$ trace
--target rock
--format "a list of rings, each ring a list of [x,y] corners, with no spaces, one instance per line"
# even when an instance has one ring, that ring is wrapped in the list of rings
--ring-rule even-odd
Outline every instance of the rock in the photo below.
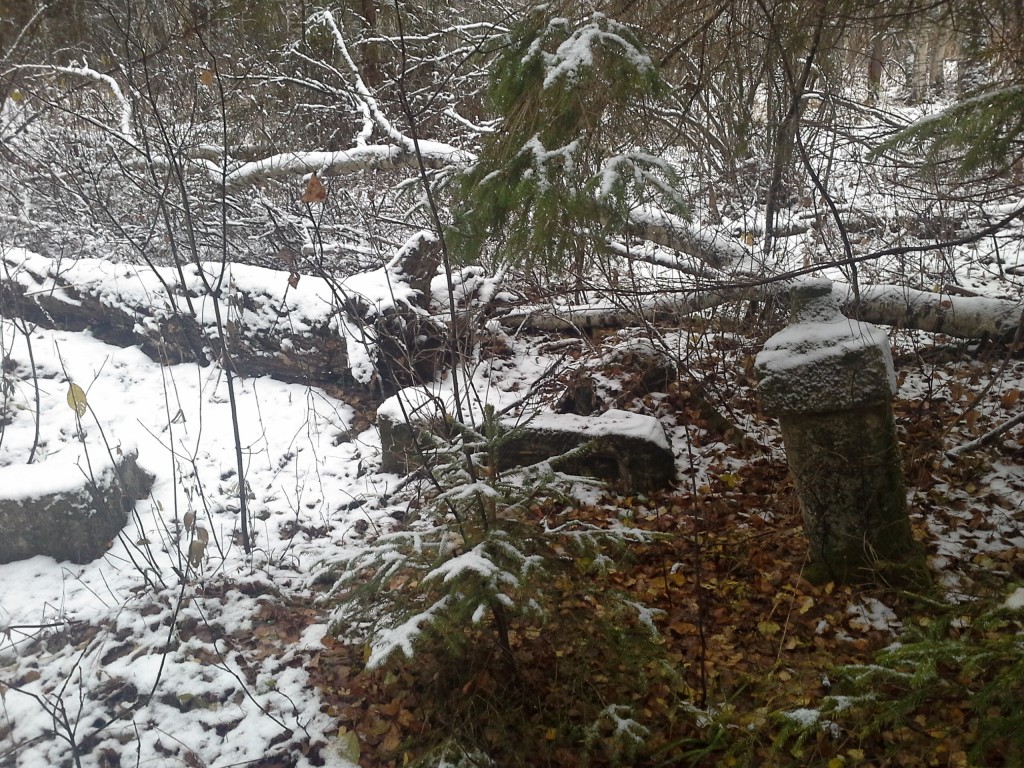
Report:
[[[675,471],[674,456],[662,426],[655,418],[611,408],[596,418],[588,418],[567,414],[541,414],[520,427],[508,422],[509,434],[502,442],[498,452],[499,469],[531,465],[547,460],[554,470],[569,474],[589,476],[615,484],[621,491],[641,492],[664,487],[673,482]]]
[[[530,419],[502,419],[504,432],[496,451],[497,468],[503,470],[548,461],[555,471],[592,477],[612,483],[626,491],[643,491],[666,486],[674,479],[675,463],[673,452],[661,424],[653,417],[612,409],[597,417],[587,418],[570,414],[540,414]],[[377,420],[382,442],[382,469],[387,472],[406,473],[431,460],[437,436],[443,445],[456,436],[460,428],[452,416],[453,403],[444,401],[419,388],[408,388],[385,401],[378,410]]]
[[[793,299],[798,320],[769,339],[755,361],[758,378],[758,393],[767,412],[773,415],[820,413],[847,410],[868,403],[889,401],[895,391],[896,381],[887,333],[875,326],[850,320],[841,314],[829,281],[816,281],[793,291],[803,293]]]
[[[292,286],[287,273],[235,263],[226,286],[220,287],[218,264],[188,265],[180,272],[169,267],[145,268],[86,259],[68,263],[14,250],[0,257],[6,279],[0,282],[0,316],[22,318],[42,327],[76,331],[87,330],[98,339],[120,346],[139,346],[146,355],[165,364],[224,362],[224,347],[228,350],[233,371],[240,376],[255,377],[269,375],[279,380],[324,387],[382,384],[387,391],[435,379],[447,363],[448,330],[419,305],[424,289],[411,287],[408,280],[422,280],[382,268],[334,282],[305,274]],[[371,361],[361,377],[352,367],[355,358]],[[418,256],[415,268],[428,270],[430,250]],[[225,339],[216,323],[215,302],[219,302]],[[372,350],[349,348],[366,342]]]
[[[880,329],[842,317],[829,281],[816,281],[793,290],[797,321],[768,340],[756,360],[760,394],[766,413],[778,416],[789,464],[796,483],[812,562],[804,573],[813,581],[855,582],[868,580],[918,558],[907,514],[899,448],[891,406],[896,381],[887,336]]]
[[[115,457],[115,461],[91,458],[92,478],[88,476],[90,464],[82,457],[73,460],[57,458],[37,464],[0,467],[0,564],[42,555],[81,564],[97,559],[106,552],[110,543],[124,526],[136,500],[146,498],[154,478],[137,464],[137,452],[129,451]]]

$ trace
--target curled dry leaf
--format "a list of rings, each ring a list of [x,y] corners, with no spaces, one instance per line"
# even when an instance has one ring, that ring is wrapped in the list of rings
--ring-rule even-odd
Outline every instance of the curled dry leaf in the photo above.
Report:
[[[190,511],[185,513],[183,520],[184,529],[187,531],[191,531],[195,524],[195,513],[192,511]]]
[[[327,197],[327,190],[319,178],[316,173],[312,173],[307,183],[306,188],[301,198],[302,203],[322,203],[326,201]]]
[[[209,539],[209,534],[206,529],[201,527],[197,527],[195,531],[195,535],[197,540],[202,542],[204,545],[208,543]]]
[[[1003,408],[1008,410],[1014,408],[1020,399],[1022,393],[1020,389],[1014,388],[1003,393],[1000,403]]]
[[[205,553],[206,543],[199,539],[192,541],[189,547],[189,562],[194,567],[198,567],[201,563]]]

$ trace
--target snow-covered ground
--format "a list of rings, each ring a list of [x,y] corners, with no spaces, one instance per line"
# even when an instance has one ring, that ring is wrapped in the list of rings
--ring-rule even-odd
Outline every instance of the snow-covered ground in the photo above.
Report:
[[[331,737],[337,727],[326,715],[304,668],[319,648],[329,615],[314,610],[310,596],[321,565],[334,562],[365,538],[391,525],[400,510],[389,498],[402,478],[380,472],[380,440],[375,428],[358,430],[353,408],[317,389],[264,378],[234,381],[253,541],[250,556],[241,546],[235,443],[226,379],[219,366],[159,365],[136,348],[113,347],[88,334],[32,329],[27,337],[20,322],[3,318],[0,329],[7,392],[0,443],[0,497],[17,498],[52,493],[81,482],[104,456],[137,449],[140,464],[157,478],[148,499],[139,501],[124,531],[102,558],[82,566],[41,556],[0,566],[0,764],[13,766],[110,765],[113,754],[145,764],[230,765],[343,765],[347,763]],[[474,371],[476,391],[493,403],[514,403],[555,358],[523,347],[514,360],[497,360]],[[184,527],[190,519],[210,537],[200,562],[193,568],[188,554],[195,535]],[[68,402],[71,383],[84,389],[88,407],[80,418]]]
[[[298,755],[297,743],[319,743],[330,726],[307,683],[301,661],[326,628],[314,624],[297,641],[259,660],[236,653],[240,642],[260,629],[254,614],[261,600],[285,600],[292,590],[304,590],[313,567],[351,541],[358,523],[382,513],[373,502],[395,480],[360,470],[378,454],[374,432],[351,433],[352,409],[314,390],[267,379],[237,381],[236,390],[254,538],[251,558],[241,550],[233,432],[224,376],[216,367],[159,366],[136,349],[111,347],[83,333],[31,332],[32,369],[25,337],[6,319],[0,323],[8,381],[13,383],[0,457],[4,497],[50,492],[66,481],[65,473],[87,472],[87,456],[104,457],[109,448],[137,447],[141,465],[157,476],[150,498],[138,503],[126,529],[102,559],[80,566],[41,556],[0,566],[0,665],[4,670],[1,763],[22,766],[62,765],[71,755],[70,740],[84,746],[83,764],[97,764],[106,749],[120,753],[128,741],[145,762],[192,753],[206,766],[262,759],[283,751]],[[34,461],[54,472],[46,487],[28,487],[18,479],[35,435],[37,386],[39,437]],[[205,557],[195,570],[188,565],[189,535],[181,524],[188,512],[211,535]],[[86,390],[89,409],[79,422],[66,400],[70,380]]]
[[[0,448],[0,496],[39,494],[68,484],[68,473],[87,472],[91,458],[135,447],[141,465],[157,477],[149,498],[139,502],[123,533],[102,558],[83,566],[41,557],[0,566],[0,764],[29,768],[64,765],[177,764],[212,766],[348,765],[345,748],[308,675],[329,620],[310,600],[323,564],[334,562],[392,523],[401,509],[391,496],[403,478],[380,472],[380,436],[350,406],[318,389],[263,378],[236,380],[238,417],[254,548],[247,556],[240,543],[235,443],[225,378],[218,366],[159,365],[135,348],[117,348],[86,334],[32,329],[27,338],[22,323],[2,318],[0,334],[7,394]],[[911,493],[912,511],[925,516],[934,564],[953,591],[964,588],[963,563],[995,568],[1024,546],[1024,470],[1011,459],[996,461],[959,487],[937,466],[938,480]],[[539,380],[564,347],[532,339],[504,337],[511,354],[482,362],[471,374],[476,390],[501,406],[513,404]],[[996,366],[961,373],[917,366],[902,372],[899,397],[906,402],[941,397],[966,405],[968,392],[996,375]],[[696,449],[685,444],[692,429],[660,414],[681,466],[742,473],[744,465],[713,440]],[[1015,364],[998,373],[997,385],[970,426],[975,432],[1010,415],[1018,400],[1000,395],[1024,387],[1024,370]],[[896,616],[878,601],[850,604],[851,624],[896,631]],[[186,515],[210,535],[197,567],[190,566]],[[88,407],[80,419],[67,402],[72,381],[86,391]],[[23,467],[35,444],[34,464],[53,468],[43,485]],[[752,419],[742,426],[778,452],[769,429]],[[902,336],[896,356],[912,351],[925,337]],[[666,336],[667,344],[688,348],[684,333]]]

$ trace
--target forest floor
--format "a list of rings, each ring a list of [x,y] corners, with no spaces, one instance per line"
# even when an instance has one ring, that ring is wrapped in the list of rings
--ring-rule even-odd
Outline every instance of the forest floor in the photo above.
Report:
[[[238,547],[227,398],[217,372],[188,365],[160,368],[135,350],[110,347],[84,334],[36,331],[34,358],[43,393],[43,440],[52,454],[77,440],[63,376],[77,369],[106,435],[140,445],[142,463],[159,477],[150,500],[141,502],[124,535],[101,560],[80,567],[41,557],[0,567],[0,764],[15,766],[184,764],[189,766],[406,765],[431,730],[457,726],[505,756],[505,764],[578,765],[627,760],[612,730],[581,734],[572,721],[573,701],[596,685],[613,686],[637,672],[622,660],[599,655],[587,640],[605,606],[571,579],[550,585],[563,609],[541,629],[524,624],[511,627],[520,669],[512,679],[502,672],[484,628],[476,629],[453,695],[451,670],[430,654],[366,672],[364,649],[331,633],[333,605],[323,599],[329,566],[403,517],[399,477],[379,473],[379,438],[371,423],[377,401],[365,394],[316,391],[263,379],[243,382],[240,397],[258,542],[249,557]],[[1015,415],[1024,386],[1024,360],[1000,345],[958,343],[909,331],[892,334],[900,388],[895,402],[914,534],[926,554],[936,589],[926,594],[890,586],[811,585],[801,575],[807,556],[799,512],[776,425],[759,412],[750,371],[762,338],[693,327],[686,371],[658,391],[646,391],[640,371],[613,367],[602,371],[603,392],[615,405],[657,416],[671,439],[679,473],[676,487],[645,495],[605,493],[573,508],[572,515],[600,526],[615,522],[660,535],[617,552],[609,583],[652,611],[663,666],[651,666],[639,708],[647,730],[644,765],[1000,765],[1006,743],[984,744],[978,761],[978,716],[968,680],[944,700],[868,732],[840,726],[822,707],[835,700],[832,678],[843,665],[872,664],[879,650],[942,619],[949,638],[966,632],[979,599],[1003,601],[1024,578],[1024,426],[1007,433],[996,445],[952,460],[943,453]],[[492,386],[518,388],[548,365],[553,338],[520,338],[486,371]],[[189,571],[180,519],[187,510],[206,521],[215,542],[196,571]],[[31,379],[13,329],[5,326],[8,359],[25,401]],[[5,451],[23,450],[33,422],[22,409],[6,426]],[[573,344],[581,357],[627,341],[628,333],[609,333]],[[517,714],[511,719],[494,714],[503,705]]]

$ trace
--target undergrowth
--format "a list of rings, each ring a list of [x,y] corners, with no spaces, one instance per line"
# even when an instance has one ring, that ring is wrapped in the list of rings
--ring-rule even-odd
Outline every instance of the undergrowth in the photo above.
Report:
[[[574,481],[553,471],[548,463],[502,473],[496,454],[517,433],[489,410],[479,431],[464,425],[444,435],[425,433],[418,437],[435,463],[426,469],[425,486],[409,490],[412,514],[395,530],[384,534],[343,563],[344,573],[330,595],[337,605],[334,628],[345,642],[364,648],[361,663],[367,683],[396,710],[403,737],[381,740],[378,758],[404,765],[631,765],[650,748],[652,731],[671,732],[671,722],[658,722],[671,710],[647,705],[652,694],[663,701],[684,689],[661,647],[654,619],[658,611],[634,599],[614,582],[615,559],[658,534],[612,522],[583,519],[566,494]],[[355,731],[372,733],[381,726],[364,721],[365,714],[348,715]]]
[[[328,642],[313,676],[355,750],[348,755],[364,766],[434,765],[661,766],[777,766],[781,768],[863,766],[1009,766],[1024,763],[1020,709],[1022,612],[1003,603],[1011,586],[1024,581],[1024,566],[1010,540],[996,553],[974,549],[970,538],[957,554],[932,532],[958,528],[990,542],[998,515],[1015,515],[1016,499],[986,477],[1013,452],[979,454],[977,461],[945,462],[934,423],[951,423],[947,394],[963,377],[930,378],[934,393],[897,402],[915,537],[960,580],[942,584],[961,600],[909,594],[884,583],[872,588],[809,584],[800,573],[807,556],[798,506],[782,456],[729,442],[689,488],[582,503],[522,482],[488,513],[524,554],[543,560],[516,589],[528,586],[542,611],[512,611],[507,625],[512,664],[495,639],[494,624],[466,613],[428,626],[414,645],[412,659],[398,653],[370,669],[372,622]],[[596,541],[581,550],[538,534],[570,522],[578,530],[629,529],[629,542]],[[450,512],[427,503],[399,528],[405,533],[425,523],[436,544],[451,525]],[[659,405],[687,415],[712,439],[721,439],[704,417],[670,392]],[[485,485],[496,483],[488,472],[486,437],[466,434]],[[422,564],[420,576],[393,583],[405,598],[439,580],[421,578],[439,565]],[[880,623],[863,618],[877,607],[889,616]],[[462,539],[449,558],[484,539]],[[508,503],[517,492],[532,496],[526,504]]]

